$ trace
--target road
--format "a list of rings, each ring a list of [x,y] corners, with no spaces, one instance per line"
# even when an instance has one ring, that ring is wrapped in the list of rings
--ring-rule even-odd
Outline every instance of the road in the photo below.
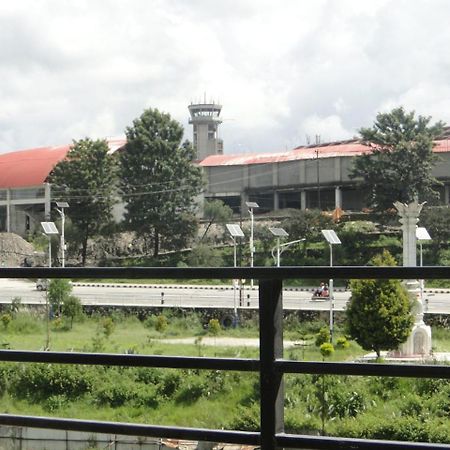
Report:
[[[192,308],[198,307],[233,308],[235,300],[237,307],[250,308],[257,308],[258,302],[258,291],[256,287],[251,291],[248,287],[243,290],[240,304],[239,291],[231,286],[227,286],[157,285],[83,284],[74,282],[73,294],[80,298],[83,304],[92,305],[158,306]],[[37,291],[34,283],[27,280],[5,279],[0,279],[0,303],[9,303],[13,297],[20,297],[23,304],[45,304],[45,292]],[[330,306],[329,301],[311,301],[311,291],[303,291],[286,289],[283,293],[283,303],[285,309],[294,310],[298,309],[307,310],[329,310]],[[437,290],[427,290],[425,295],[428,300],[428,313],[450,313],[450,290]],[[349,292],[336,291],[335,293],[334,310],[343,310],[350,296]]]

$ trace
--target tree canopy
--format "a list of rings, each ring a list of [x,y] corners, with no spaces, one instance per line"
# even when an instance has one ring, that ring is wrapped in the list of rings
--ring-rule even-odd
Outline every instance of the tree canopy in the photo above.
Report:
[[[411,331],[413,320],[411,312],[411,303],[406,290],[402,285],[400,280],[351,280],[350,287],[352,294],[346,310],[348,333],[363,349],[376,352],[379,358],[381,350],[396,350],[400,344],[406,341]],[[382,255],[378,255],[372,259],[372,264],[380,266],[392,266],[396,265],[395,259],[385,250]]]
[[[58,163],[49,176],[49,180],[53,185],[52,191],[55,200],[63,200],[68,202],[70,206],[65,213],[76,228],[80,237],[81,245],[81,263],[85,264],[88,239],[97,234],[112,220],[112,209],[115,202],[116,176],[116,159],[108,154],[109,149],[106,140],[93,140],[86,138],[74,142],[65,159]]]
[[[189,142],[182,143],[183,127],[169,115],[154,109],[147,109],[126,130],[127,143],[120,157],[119,182],[126,210],[124,220],[128,228],[148,238],[153,244],[153,255],[158,255],[161,242],[169,249],[183,246],[195,230],[194,216],[195,198],[200,192],[203,186],[201,169],[193,164],[195,153]]]
[[[367,191],[367,201],[369,206],[378,211],[382,211],[393,207],[393,202],[398,201],[408,204],[415,200],[432,202],[438,199],[439,194],[435,189],[439,182],[432,176],[431,172],[436,159],[433,153],[433,141],[442,133],[443,123],[439,122],[430,126],[431,117],[415,116],[415,112],[406,113],[402,106],[387,113],[379,113],[372,128],[363,128],[359,131],[363,142],[370,147],[371,152],[356,157],[350,174],[350,178],[362,178],[362,184]]]

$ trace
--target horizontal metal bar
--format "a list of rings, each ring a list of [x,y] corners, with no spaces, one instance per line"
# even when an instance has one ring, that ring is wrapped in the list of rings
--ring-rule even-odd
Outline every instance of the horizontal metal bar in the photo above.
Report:
[[[173,368],[182,368],[216,370],[245,371],[258,371],[260,365],[258,360],[254,359],[230,358],[183,357],[177,356],[134,355],[122,354],[96,353],[60,352],[19,351],[12,350],[0,350],[0,361],[46,363],[73,364],[113,366],[144,367]]]
[[[431,365],[420,364],[416,365],[406,364],[350,363],[328,362],[304,362],[284,360],[278,360],[274,362],[276,370],[282,373],[322,374],[369,376],[410,377],[413,378],[437,378],[450,379],[450,365]]]
[[[275,435],[276,445],[280,448],[299,448],[333,450],[337,449],[342,450],[346,449],[351,450],[377,450],[381,449],[385,450],[426,449],[450,448],[448,444],[422,443],[399,441],[372,440],[335,437],[322,437],[303,435],[292,435],[283,433]]]
[[[406,267],[338,266],[334,267],[324,266],[295,266],[291,267],[242,267],[238,268],[226,267],[204,268],[176,268],[172,267],[162,268],[127,267],[101,268],[93,267],[71,268],[0,268],[0,278],[68,278],[77,279],[86,278],[99,279],[103,278],[150,279],[233,279],[241,278],[250,279],[294,279],[298,278],[309,279],[326,279],[330,278],[339,279],[391,279],[450,279],[450,266]]]
[[[49,429],[56,429],[96,433],[116,434],[162,438],[184,439],[191,440],[215,442],[223,442],[236,444],[259,445],[260,442],[259,433],[254,432],[230,431],[209,429],[189,428],[170,426],[157,426],[142,424],[135,424],[115,422],[97,421],[33,416],[0,414],[0,425],[19,426]]]

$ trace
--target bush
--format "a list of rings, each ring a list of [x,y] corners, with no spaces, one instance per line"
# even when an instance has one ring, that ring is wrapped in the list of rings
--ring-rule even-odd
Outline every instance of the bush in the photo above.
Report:
[[[34,400],[40,400],[48,398],[55,395],[63,395],[69,398],[77,398],[92,390],[92,372],[89,368],[82,366],[72,366],[52,364],[53,365],[35,364],[28,364],[21,366],[21,370],[16,370],[11,373],[12,377],[10,387],[12,395],[17,398],[24,398]]]
[[[350,344],[346,337],[338,337],[336,343],[336,348],[341,349],[345,349],[349,348]]]
[[[330,332],[328,328],[324,327],[322,328],[321,328],[319,332],[316,336],[315,344],[317,347],[321,347],[323,343],[329,343],[331,338]]]
[[[158,333],[163,333],[167,330],[168,324],[167,318],[163,315],[159,315],[156,320],[155,327],[156,331],[160,332]]]

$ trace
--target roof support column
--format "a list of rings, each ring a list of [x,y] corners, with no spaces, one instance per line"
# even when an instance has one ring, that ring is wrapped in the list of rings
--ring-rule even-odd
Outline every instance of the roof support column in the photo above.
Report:
[[[6,202],[7,200],[6,207],[6,230],[9,234],[11,231],[11,190],[8,188],[6,191]]]
[[[301,210],[306,210],[306,192],[307,191],[303,190],[301,191],[300,192],[300,202]]]
[[[335,208],[339,208],[342,209],[342,191],[340,186],[336,186],[335,189]]]
[[[51,191],[50,184],[48,183],[44,183],[44,192],[45,190],[44,197],[45,201],[44,206],[44,210],[45,220],[50,220],[51,199]]]

